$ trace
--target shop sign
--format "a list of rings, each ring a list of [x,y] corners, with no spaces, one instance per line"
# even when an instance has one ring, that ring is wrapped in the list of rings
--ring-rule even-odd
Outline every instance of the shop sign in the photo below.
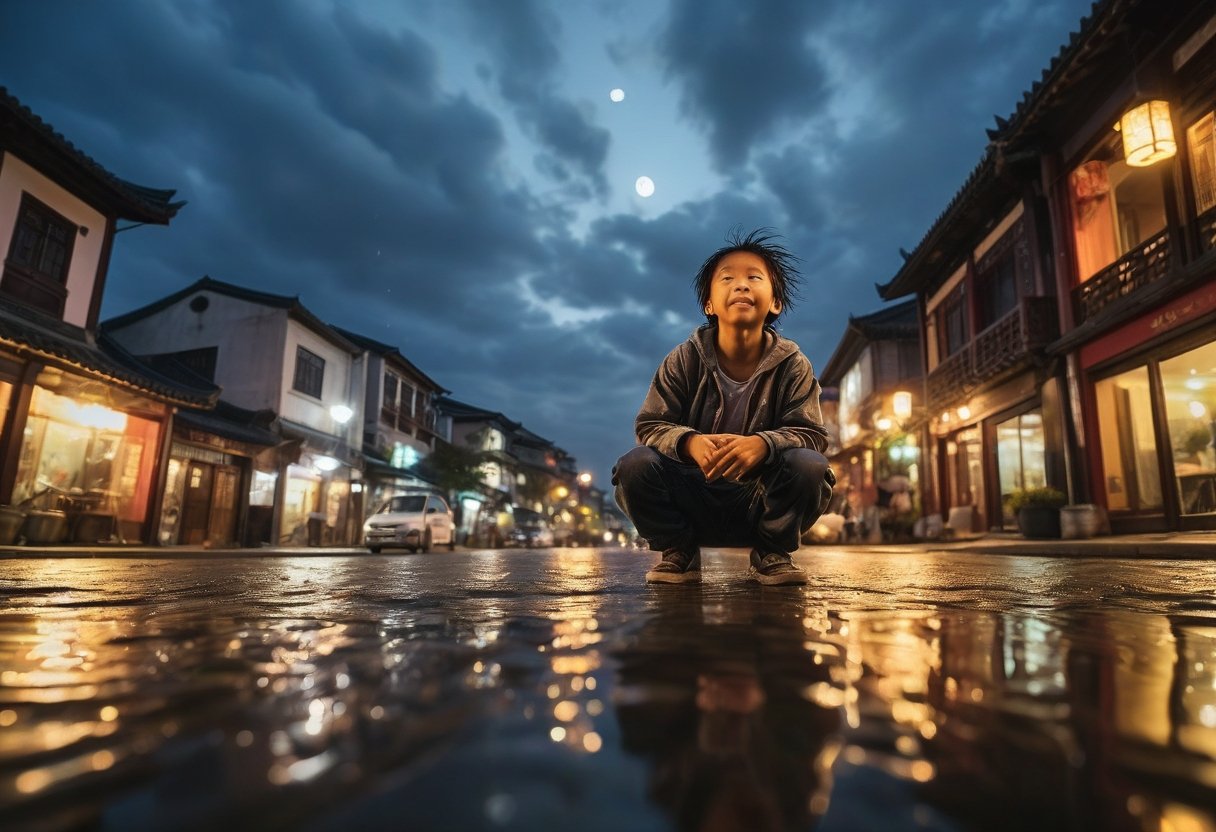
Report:
[[[176,458],[217,465],[231,464],[229,456],[221,452],[207,448],[198,447],[174,441],[171,448],[171,456]]]
[[[1192,322],[1216,310],[1216,283],[1210,282],[1167,305],[1139,317],[1120,328],[1090,343],[1083,345],[1081,349],[1081,362],[1083,367],[1088,368],[1100,362],[1128,351],[1157,337],[1163,336],[1178,327]]]
[[[200,445],[204,445],[242,455],[253,456],[257,454],[257,450],[252,450],[248,444],[206,432],[177,425],[174,432],[183,440]]]

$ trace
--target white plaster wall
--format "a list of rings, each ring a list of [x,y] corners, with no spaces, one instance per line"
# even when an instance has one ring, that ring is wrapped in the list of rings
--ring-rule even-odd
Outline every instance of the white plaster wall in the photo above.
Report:
[[[78,233],[74,242],[66,287],[67,291],[64,314],[65,322],[85,327],[106,233],[106,217],[11,153],[5,152],[0,170],[0,258],[8,255],[23,192],[27,192],[75,224],[89,231],[84,237]]]
[[[288,312],[205,290],[188,295],[182,300],[140,321],[119,329],[109,328],[111,335],[136,355],[174,352],[213,346],[218,346],[215,382],[223,388],[222,398],[239,406],[251,409],[269,408],[279,413]],[[208,299],[208,308],[200,313],[190,309],[191,300],[201,295]]]
[[[355,357],[296,320],[288,320],[281,380],[283,393],[278,411],[282,417],[320,431],[342,437],[355,447],[361,447],[361,433],[364,391],[361,384],[355,384]],[[325,360],[321,399],[317,399],[293,389],[297,346],[301,346]],[[345,426],[340,424],[330,415],[329,408],[343,403],[355,410],[355,414]]]

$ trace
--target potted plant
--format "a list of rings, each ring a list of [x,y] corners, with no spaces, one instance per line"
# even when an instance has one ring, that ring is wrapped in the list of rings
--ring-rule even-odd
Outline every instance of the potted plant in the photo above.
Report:
[[[1067,497],[1062,491],[1048,486],[1023,489],[1015,489],[1008,498],[1009,509],[1016,515],[1019,528],[1025,538],[1057,538],[1061,537],[1060,510],[1067,502]]]

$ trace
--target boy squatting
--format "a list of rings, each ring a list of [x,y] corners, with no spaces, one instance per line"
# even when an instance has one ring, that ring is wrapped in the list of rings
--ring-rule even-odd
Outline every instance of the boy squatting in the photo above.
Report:
[[[742,237],[735,235],[703,263],[693,283],[707,321],[666,357],[657,371],[635,423],[639,445],[620,458],[613,470],[616,501],[661,560],[645,575],[648,583],[695,583],[701,580],[700,546],[751,546],[749,579],[767,585],[806,584],[805,572],[791,562],[803,531],[811,526],[827,506],[836,480],[822,452],[828,443],[819,405],[820,387],[810,363],[793,341],[781,337],[772,326],[790,302],[800,279],[793,256],[761,229]]]

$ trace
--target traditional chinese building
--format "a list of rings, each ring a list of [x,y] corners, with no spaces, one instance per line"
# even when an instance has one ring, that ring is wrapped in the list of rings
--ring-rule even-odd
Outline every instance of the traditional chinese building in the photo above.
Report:
[[[0,281],[0,505],[11,504],[4,512],[4,542],[20,539],[40,543],[153,540],[174,410],[179,407],[211,408],[220,392],[207,382],[194,386],[176,381],[141,363],[97,328],[118,223],[168,225],[183,203],[172,200],[175,192],[138,186],[109,173],[0,87],[0,247],[6,254]]]

